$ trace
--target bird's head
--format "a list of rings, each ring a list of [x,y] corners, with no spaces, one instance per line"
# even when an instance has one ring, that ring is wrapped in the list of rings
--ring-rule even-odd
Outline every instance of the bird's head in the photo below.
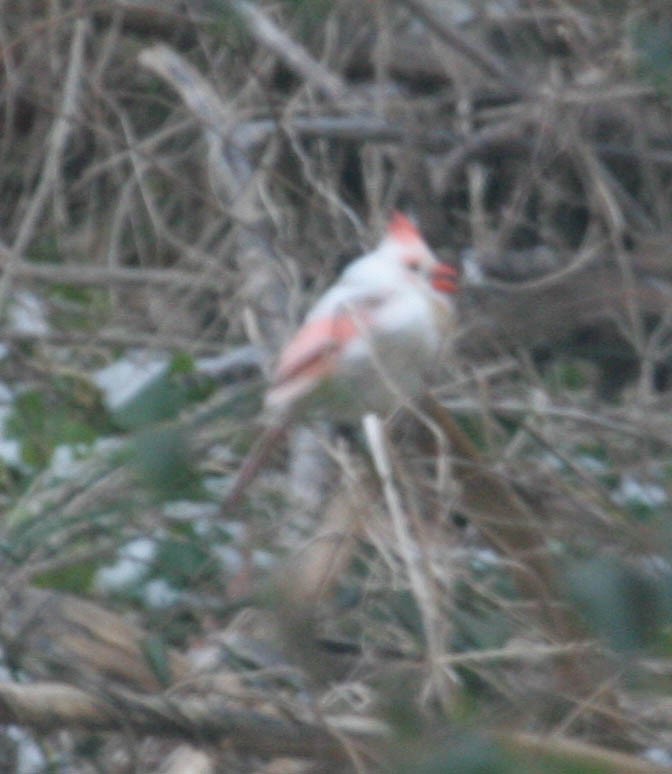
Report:
[[[440,294],[454,294],[457,290],[457,272],[454,267],[440,261],[427,244],[417,228],[408,217],[397,211],[393,215],[388,226],[387,232],[382,244],[401,265],[408,279],[415,284],[424,283]]]

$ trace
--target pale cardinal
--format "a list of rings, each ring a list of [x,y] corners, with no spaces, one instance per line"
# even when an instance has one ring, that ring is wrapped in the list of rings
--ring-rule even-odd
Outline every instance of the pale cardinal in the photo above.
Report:
[[[374,250],[353,261],[314,306],[299,329],[281,351],[266,397],[265,406],[273,427],[244,464],[224,506],[233,504],[256,473],[289,420],[297,416],[316,413],[338,421],[357,420],[366,413],[373,412],[383,416],[423,392],[426,372],[433,365],[455,322],[455,311],[452,296],[458,287],[455,268],[439,261],[410,220],[399,212],[393,215],[384,238]]]

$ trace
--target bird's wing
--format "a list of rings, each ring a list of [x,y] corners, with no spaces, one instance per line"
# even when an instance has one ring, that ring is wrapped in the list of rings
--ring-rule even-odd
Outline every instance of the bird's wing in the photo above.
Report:
[[[366,332],[375,326],[375,313],[385,303],[387,296],[383,294],[369,293],[358,295],[349,288],[344,292],[344,288],[336,286],[321,300],[281,353],[267,397],[267,404],[284,404],[311,391],[316,385],[336,372],[345,349],[355,341],[366,336]]]
[[[334,370],[343,351],[350,342],[364,335],[367,329],[371,326],[372,312],[382,301],[377,298],[368,296],[346,304],[341,304],[339,309],[327,314],[312,316],[307,320],[285,347],[281,354],[274,376],[273,385],[275,387],[296,379],[312,379],[319,380],[329,375]]]

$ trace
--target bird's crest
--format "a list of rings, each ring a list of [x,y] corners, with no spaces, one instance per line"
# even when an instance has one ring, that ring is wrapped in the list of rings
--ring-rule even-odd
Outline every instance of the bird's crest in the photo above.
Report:
[[[418,229],[410,219],[399,211],[395,211],[392,216],[388,226],[387,235],[404,244],[416,243],[424,241]]]

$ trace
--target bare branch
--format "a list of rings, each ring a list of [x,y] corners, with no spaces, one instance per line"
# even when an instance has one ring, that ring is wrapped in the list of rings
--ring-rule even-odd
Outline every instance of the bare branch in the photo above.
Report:
[[[49,138],[41,177],[27,210],[23,218],[13,244],[11,254],[7,256],[2,277],[0,281],[0,317],[3,313],[9,296],[16,258],[23,253],[33,237],[38,222],[42,214],[48,198],[57,183],[67,141],[76,122],[77,103],[81,86],[83,71],[85,38],[89,28],[89,21],[80,17],[75,22],[60,111],[54,122]]]
[[[36,343],[93,348],[104,346],[119,347],[136,347],[163,350],[180,350],[195,354],[214,355],[222,352],[221,340],[209,342],[201,339],[121,330],[104,329],[96,331],[95,335],[73,331],[56,330],[44,332],[2,330],[2,341],[9,343]]]
[[[279,260],[271,241],[272,224],[265,212],[262,192],[265,173],[252,165],[249,155],[254,148],[255,137],[246,137],[242,132],[235,132],[238,122],[237,118],[218,96],[206,79],[186,60],[167,46],[160,45],[142,51],[139,57],[140,63],[164,79],[176,90],[202,126],[208,146],[208,170],[214,189],[229,206],[233,219],[238,223],[237,238],[239,260],[248,270],[248,295],[253,296],[261,326],[269,339],[279,339],[286,299],[284,290],[277,281],[272,265]]]
[[[307,82],[314,85],[331,101],[340,102],[346,97],[348,89],[344,81],[330,71],[314,58],[301,46],[276,25],[257,5],[253,5],[245,0],[227,0],[245,22],[250,32],[259,42],[272,51],[282,61]]]
[[[207,290],[213,288],[213,278],[173,269],[157,269],[112,267],[112,268],[86,264],[80,265],[32,263],[17,256],[15,251],[0,243],[0,256],[13,263],[13,274],[15,278],[33,280],[50,283],[77,286],[146,285]]]
[[[122,730],[130,725],[137,734],[152,734],[201,742],[205,740],[226,742],[237,750],[263,756],[326,757],[338,760],[344,758],[343,748],[326,728],[296,720],[292,721],[238,707],[216,694],[200,697],[192,697],[166,695],[148,696],[121,689],[108,690],[99,695],[58,682],[43,682],[30,685],[0,684],[0,722],[19,724],[41,732],[65,728],[104,731]]]
[[[238,752],[270,757],[318,758],[335,762],[347,760],[346,750],[336,737],[323,727],[296,720],[290,721],[233,706],[217,695],[200,698],[171,696],[149,697],[118,690],[103,698],[62,683],[45,682],[31,685],[0,684],[0,722],[16,724],[41,732],[65,728],[95,731],[120,731],[129,726],[137,733],[179,738],[199,744],[209,741],[225,742]],[[574,765],[597,766],[612,774],[661,774],[668,769],[629,754],[612,751],[599,746],[561,737],[543,737],[531,734],[496,734],[495,740],[515,753],[524,756],[531,754],[537,763],[540,756],[550,756]],[[349,736],[359,738],[360,743],[368,748],[380,738],[381,725],[362,724],[357,733],[350,732]]]
[[[398,0],[425,22],[430,30],[440,38],[443,42],[463,56],[487,75],[495,78],[508,88],[512,95],[521,96],[525,91],[525,85],[521,76],[513,74],[505,64],[491,53],[484,51],[452,27],[424,0]]]

